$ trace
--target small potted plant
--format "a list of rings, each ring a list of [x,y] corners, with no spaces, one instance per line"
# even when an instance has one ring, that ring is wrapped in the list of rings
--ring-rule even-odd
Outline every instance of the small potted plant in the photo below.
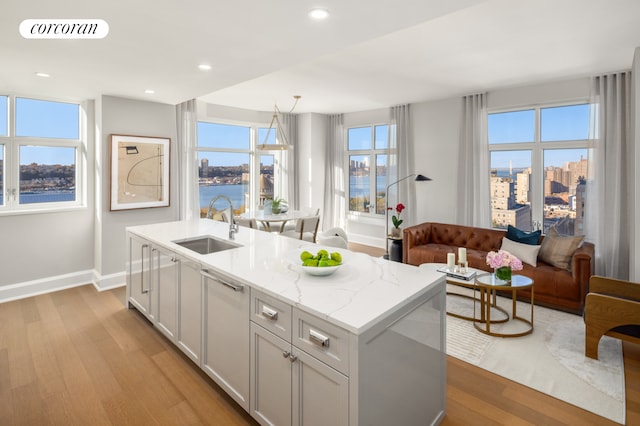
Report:
[[[271,204],[272,212],[274,214],[278,214],[282,211],[286,204],[286,201],[282,198],[278,197],[274,197]]]

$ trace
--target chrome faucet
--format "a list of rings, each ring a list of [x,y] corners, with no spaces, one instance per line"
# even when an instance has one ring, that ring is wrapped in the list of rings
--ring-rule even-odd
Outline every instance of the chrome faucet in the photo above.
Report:
[[[230,210],[230,215],[229,222],[230,226],[229,231],[229,239],[233,240],[235,235],[238,231],[238,225],[234,223],[233,213],[234,211],[232,201],[228,196],[220,194],[214,197],[210,201],[206,217],[211,220],[213,216],[213,205],[218,199],[222,198],[226,200],[229,204]]]

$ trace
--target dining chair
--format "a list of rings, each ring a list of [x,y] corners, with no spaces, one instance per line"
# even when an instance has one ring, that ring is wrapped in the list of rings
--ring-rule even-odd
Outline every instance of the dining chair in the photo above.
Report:
[[[319,224],[320,216],[314,216],[314,217],[303,219],[297,219],[296,230],[282,232],[281,235],[285,236],[315,243]]]
[[[301,220],[297,219],[299,220],[284,222],[280,229],[280,233],[291,231],[299,231],[301,224]],[[318,216],[320,208],[311,208],[304,211],[311,216]]]

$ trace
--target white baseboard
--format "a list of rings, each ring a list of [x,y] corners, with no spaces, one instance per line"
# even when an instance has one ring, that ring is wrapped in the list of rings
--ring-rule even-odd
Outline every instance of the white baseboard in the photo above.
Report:
[[[94,278],[93,283],[98,291],[103,291],[125,286],[126,284],[126,275],[125,271],[119,272],[119,273],[102,276],[98,275],[94,269]]]
[[[75,287],[91,284],[99,291],[107,290],[125,285],[126,277],[125,272],[103,276],[98,275],[95,270],[88,270],[52,277],[3,286],[0,286],[0,303],[16,300]]]
[[[384,239],[379,238],[361,234],[356,234],[348,233],[349,241],[350,242],[381,248],[385,248],[385,243]]]

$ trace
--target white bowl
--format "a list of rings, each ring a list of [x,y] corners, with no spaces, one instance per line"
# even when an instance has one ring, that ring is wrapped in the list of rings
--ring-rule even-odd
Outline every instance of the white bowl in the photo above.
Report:
[[[317,276],[327,276],[332,274],[338,270],[343,264],[335,266],[316,267],[310,266],[301,266],[301,269],[305,272],[310,275]]]

